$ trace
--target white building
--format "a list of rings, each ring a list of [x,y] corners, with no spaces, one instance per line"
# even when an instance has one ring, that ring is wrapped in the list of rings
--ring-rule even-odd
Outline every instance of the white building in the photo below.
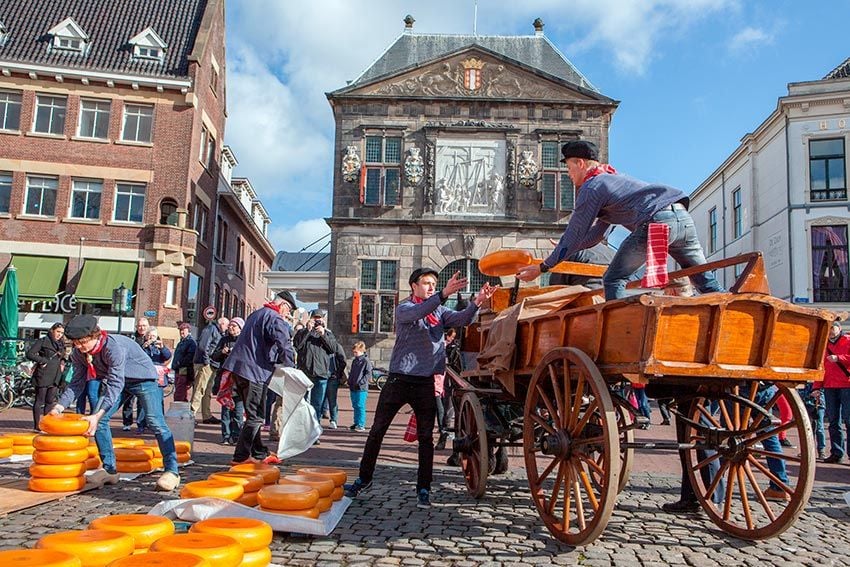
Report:
[[[849,58],[821,80],[788,84],[788,96],[779,98],[776,109],[755,131],[744,136],[739,147],[692,193],[690,206],[708,260],[716,260],[755,250],[763,251],[772,295],[799,303],[816,303],[825,308],[847,309],[850,298],[850,283],[848,279],[848,226],[850,222],[850,202],[848,198],[846,154],[850,121],[850,62]],[[730,287],[740,267],[728,269],[718,276],[722,284]]]

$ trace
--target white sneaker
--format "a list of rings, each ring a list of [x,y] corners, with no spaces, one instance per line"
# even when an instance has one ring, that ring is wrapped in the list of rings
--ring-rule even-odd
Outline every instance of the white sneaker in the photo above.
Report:
[[[329,424],[329,428],[332,429],[337,429],[337,423],[334,421],[330,421]]]

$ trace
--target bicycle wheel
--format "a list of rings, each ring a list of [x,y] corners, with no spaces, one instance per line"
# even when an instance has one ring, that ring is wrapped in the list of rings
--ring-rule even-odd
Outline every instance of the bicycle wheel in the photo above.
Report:
[[[35,402],[35,388],[30,378],[26,376],[19,376],[16,377],[14,397],[14,405],[21,407],[32,407]]]
[[[0,378],[0,412],[12,406],[14,402],[14,393],[11,387],[8,376],[4,376]]]
[[[379,376],[375,381],[377,387],[379,391],[384,387],[387,381],[388,377],[385,373],[384,375]]]

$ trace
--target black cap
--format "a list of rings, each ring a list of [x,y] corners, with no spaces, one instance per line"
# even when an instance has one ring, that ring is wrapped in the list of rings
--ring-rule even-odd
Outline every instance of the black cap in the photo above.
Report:
[[[99,330],[97,318],[91,315],[77,315],[68,324],[65,329],[65,335],[68,339],[73,340],[80,339],[91,335]]]
[[[592,142],[584,140],[569,141],[563,145],[561,150],[563,157],[562,162],[566,162],[567,159],[572,157],[595,161],[599,161],[599,154],[597,146]]]
[[[439,278],[439,274],[436,270],[429,268],[418,268],[412,272],[409,278],[409,286],[417,282],[423,276],[429,274],[433,275],[435,278]]]
[[[291,293],[286,290],[277,293],[277,297],[282,299],[289,303],[293,311],[296,307],[296,303]]]
[[[313,318],[324,318],[326,314],[324,310],[322,309],[315,309],[310,312],[310,317]]]

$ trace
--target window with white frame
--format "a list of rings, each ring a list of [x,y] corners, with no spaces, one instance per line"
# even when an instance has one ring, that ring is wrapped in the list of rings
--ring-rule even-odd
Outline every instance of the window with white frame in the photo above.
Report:
[[[133,47],[133,59],[157,60],[161,62],[164,58],[164,56],[167,45],[152,27],[148,27],[134,37],[130,38],[129,42]]]
[[[200,144],[199,149],[198,160],[203,164],[205,160],[207,155],[207,143],[209,138],[208,131],[206,126],[202,125],[200,135]]]
[[[566,170],[565,164],[561,162],[561,156],[560,149],[562,141],[544,141],[541,145],[541,167],[542,171],[541,182],[541,209],[546,210],[569,211],[574,209],[574,186]]]
[[[847,198],[845,167],[845,142],[843,138],[827,139],[809,140],[810,195],[812,201],[821,200],[835,200]]]
[[[166,277],[166,283],[165,298],[164,305],[171,306],[176,306],[176,277]]]
[[[204,203],[197,202],[194,208],[193,223],[192,227],[198,234],[198,238],[200,242],[207,242],[207,228],[209,209]]]
[[[36,105],[33,128],[34,132],[57,135],[63,135],[65,126],[66,110],[67,101],[66,97],[47,95],[36,95]]]
[[[102,181],[96,180],[86,180],[74,179],[72,182],[72,191],[70,211],[70,217],[80,219],[100,219],[100,212],[101,198],[103,185]]]
[[[80,52],[84,52],[89,39],[88,34],[72,18],[68,17],[48,31],[47,33],[53,37],[51,48],[65,51]]]
[[[12,184],[13,179],[11,173],[7,172],[0,172],[0,213],[10,213],[10,207]]]
[[[143,219],[145,200],[145,192],[146,188],[144,184],[116,183],[116,194],[113,218],[115,221],[126,222],[141,223]]]
[[[1,20],[0,22],[0,47],[2,47],[6,43],[8,36],[8,31],[5,25]]]
[[[202,277],[190,271],[188,277],[187,301],[186,308],[187,312],[186,315],[188,321],[197,326],[199,323],[199,300],[203,283]]]
[[[708,248],[710,253],[716,252],[717,248],[717,237],[718,235],[717,230],[718,226],[717,221],[717,211],[716,207],[709,210],[709,223]]]
[[[159,47],[136,45],[138,46],[134,46],[134,57],[145,59],[162,60],[163,52]]]
[[[831,226],[811,226],[812,283],[814,302],[850,302],[850,284],[848,280],[848,234],[847,225],[833,225]]]
[[[25,214],[43,216],[54,216],[58,186],[58,179],[53,177],[27,176],[27,182],[26,201],[24,210]]]
[[[733,238],[740,238],[743,234],[743,216],[742,199],[741,188],[739,187],[732,192],[733,211]]]
[[[22,96],[20,92],[6,91],[0,91],[0,130],[5,130],[16,131],[20,130],[20,123],[22,100]]]
[[[152,142],[152,132],[153,106],[132,104],[125,103],[121,139],[124,141],[148,143]]]
[[[393,333],[395,310],[398,298],[397,285],[397,272],[398,262],[393,260],[380,260],[370,259],[361,261],[360,290],[360,303],[359,332],[364,333]]]
[[[110,116],[110,101],[100,100],[82,99],[80,105],[80,110],[78,136],[82,137],[100,139],[107,139],[108,135]]]
[[[400,170],[402,147],[402,137],[366,136],[365,163],[366,161],[365,176],[361,201],[364,205],[377,206],[394,206],[399,204],[400,196]]]

